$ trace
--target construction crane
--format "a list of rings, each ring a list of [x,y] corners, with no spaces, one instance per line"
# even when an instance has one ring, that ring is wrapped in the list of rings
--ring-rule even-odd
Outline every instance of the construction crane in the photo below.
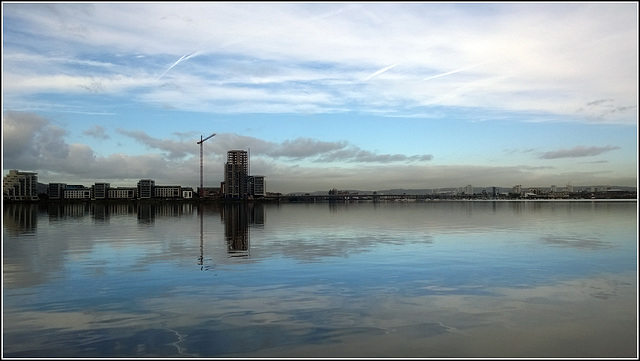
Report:
[[[201,136],[201,140],[196,143],[200,145],[200,185],[199,194],[200,198],[202,198],[204,194],[203,187],[203,143],[207,140],[211,138],[217,134],[215,133],[214,133],[209,136],[203,139],[202,134]]]

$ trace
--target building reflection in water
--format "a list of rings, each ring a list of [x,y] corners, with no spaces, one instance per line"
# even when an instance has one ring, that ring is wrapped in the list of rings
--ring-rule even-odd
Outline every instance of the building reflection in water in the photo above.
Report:
[[[138,224],[143,225],[150,225],[155,222],[156,210],[157,205],[143,203],[138,205],[137,210],[137,214]]]
[[[232,203],[230,204],[225,204],[222,210],[221,216],[225,226],[225,237],[227,245],[227,252],[230,257],[249,257],[250,241],[250,227],[263,226],[265,221],[265,208],[263,203]]]
[[[81,203],[77,202],[71,203],[59,203],[47,205],[47,210],[49,217],[49,222],[54,222],[62,220],[71,219],[79,219],[85,217],[89,212],[89,204],[84,202]]]
[[[172,202],[165,203],[141,203],[137,205],[136,210],[139,225],[152,225],[157,217],[166,218],[171,218],[180,217],[184,215],[189,215],[193,214],[194,205],[190,203]]]
[[[4,206],[3,221],[4,228],[13,235],[36,233],[39,212],[47,214],[50,223],[72,219],[80,219],[86,217],[91,217],[95,223],[110,223],[114,217],[131,216],[137,217],[138,225],[146,227],[154,225],[157,218],[191,217],[194,211],[198,212],[200,231],[200,250],[197,262],[203,271],[212,267],[206,263],[212,258],[205,258],[205,238],[204,225],[205,219],[219,214],[224,227],[224,241],[227,251],[227,256],[245,258],[250,257],[250,229],[263,227],[265,223],[265,205],[260,203],[199,204],[187,203],[137,203],[133,202],[109,203],[69,202],[70,203],[32,204],[8,204]]]
[[[53,221],[77,218],[82,218],[88,216],[92,217],[95,222],[109,222],[112,216],[127,216],[135,214],[140,225],[152,225],[155,221],[157,217],[171,218],[184,216],[185,215],[190,216],[193,212],[194,205],[189,203],[150,203],[142,202],[138,203],[134,202],[109,202],[105,203],[97,202],[68,202],[66,203],[55,203],[40,205],[49,216],[49,222]],[[19,206],[29,206],[27,204]]]
[[[109,211],[105,204],[91,204],[90,207],[90,214],[94,221],[94,222],[99,223],[108,223],[110,220],[110,216]]]
[[[12,204],[3,206],[3,227],[10,235],[15,236],[31,234],[35,234],[37,227],[37,211],[38,206],[35,204]]]

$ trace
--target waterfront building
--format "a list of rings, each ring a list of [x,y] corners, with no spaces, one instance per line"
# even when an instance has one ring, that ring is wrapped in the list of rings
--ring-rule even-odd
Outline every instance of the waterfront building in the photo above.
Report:
[[[92,195],[91,188],[87,187],[83,185],[68,185],[64,188],[63,195],[63,199],[91,199]]]
[[[95,183],[92,187],[92,199],[107,199],[108,197],[108,192],[110,185],[110,183]]]
[[[64,197],[64,190],[68,184],[64,183],[49,183],[48,187],[47,192],[49,199],[63,199]]]
[[[109,188],[108,191],[108,198],[111,199],[133,199],[137,198],[137,188],[135,187],[117,187],[115,188]]]
[[[205,199],[210,198],[208,199],[219,198],[223,191],[221,190],[224,188],[218,187],[201,187],[203,188],[198,187],[197,189],[197,193],[193,193],[200,195],[201,198]],[[224,182],[221,182],[222,187],[224,184]]]
[[[249,160],[247,151],[243,150],[231,150],[227,152],[227,162],[225,163],[224,198],[246,198],[248,195],[248,178]]]
[[[37,173],[31,172],[23,172],[16,170],[10,170],[8,175],[3,178],[3,198],[9,200],[38,200],[37,188],[38,178]]]
[[[137,184],[137,194],[138,198],[143,199],[149,199],[153,197],[154,195],[155,181],[151,179],[141,179]]]
[[[190,187],[183,187],[182,190],[182,198],[187,199],[192,199],[194,193],[192,188]]]
[[[252,196],[257,197],[265,197],[266,195],[266,190],[264,176],[249,176],[249,192]]]
[[[153,193],[155,198],[180,198],[182,197],[182,193],[181,186],[155,186],[154,189],[154,193]]]

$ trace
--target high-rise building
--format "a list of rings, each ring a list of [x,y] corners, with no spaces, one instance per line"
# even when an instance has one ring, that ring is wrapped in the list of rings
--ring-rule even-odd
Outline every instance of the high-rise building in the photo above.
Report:
[[[10,170],[8,175],[3,178],[3,198],[10,200],[38,200],[37,188],[38,178],[37,173],[31,172],[23,172],[16,170]]]
[[[225,198],[247,198],[248,194],[248,178],[249,160],[247,151],[243,150],[231,150],[227,152],[227,161],[225,164],[225,181],[224,192]]]

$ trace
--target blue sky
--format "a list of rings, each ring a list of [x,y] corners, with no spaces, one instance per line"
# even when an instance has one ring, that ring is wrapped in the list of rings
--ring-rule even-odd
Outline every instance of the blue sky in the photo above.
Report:
[[[105,181],[115,186],[133,186],[140,178],[151,178],[163,185],[199,186],[199,136],[217,135],[204,143],[204,186],[219,186],[228,149],[251,150],[251,174],[265,176],[268,191],[289,192],[340,189],[436,188],[473,186],[524,187],[579,185],[637,186],[638,2],[600,3],[360,3],[195,2],[191,3],[3,3],[2,79],[3,133],[3,176],[10,169],[38,172],[40,183],[63,182],[88,185]]]

